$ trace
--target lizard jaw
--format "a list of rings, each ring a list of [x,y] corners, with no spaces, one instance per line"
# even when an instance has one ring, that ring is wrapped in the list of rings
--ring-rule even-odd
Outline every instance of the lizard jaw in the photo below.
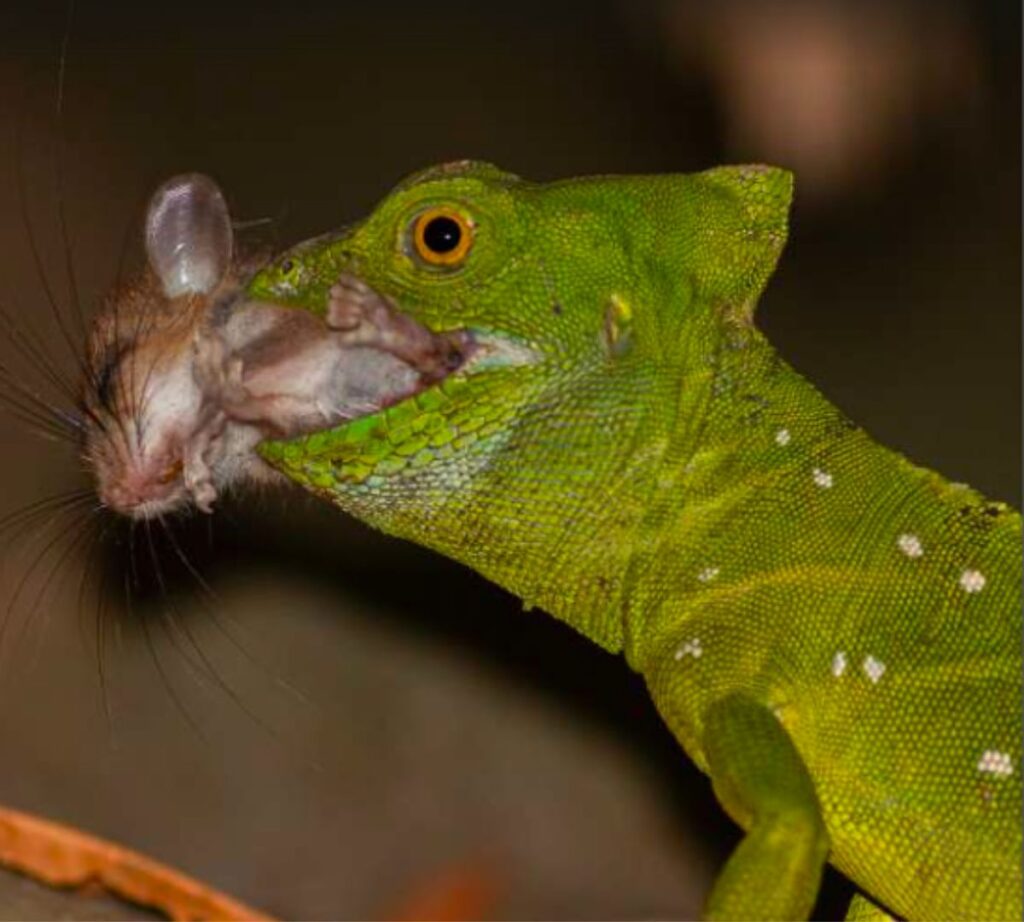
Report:
[[[420,384],[414,393],[402,395],[399,399],[385,399],[369,412],[402,402],[426,391],[452,375],[467,376],[495,368],[534,365],[543,360],[539,350],[511,336],[495,331],[470,328],[460,328],[443,332],[433,332],[403,311],[395,302],[381,294],[355,275],[344,273],[330,289],[325,319],[327,325],[345,345],[352,347],[368,347],[395,357],[418,373]]]
[[[212,410],[209,433],[197,429],[195,441],[203,437],[201,452],[189,454],[191,480],[206,490],[202,497],[191,489],[193,502],[206,510],[222,488],[232,481],[265,478],[272,470],[265,463],[277,452],[273,447],[326,433],[357,440],[360,423],[391,410],[414,415],[418,412],[415,401],[440,389],[498,369],[539,364],[544,358],[537,347],[500,331],[472,328],[432,331],[394,301],[353,274],[345,273],[331,286],[323,313],[243,298],[225,308],[218,322],[210,325],[196,343],[195,374],[203,398]]]
[[[306,483],[312,470],[332,457],[330,479],[336,483],[359,483],[376,473],[378,463],[389,456],[391,469],[412,451],[397,441],[399,430],[418,441],[421,430],[414,421],[423,415],[434,416],[429,428],[450,430],[453,441],[462,425],[448,419],[453,407],[475,403],[476,383],[496,372],[541,366],[548,358],[537,345],[505,331],[468,327],[439,332],[432,331],[395,303],[358,278],[343,275],[331,289],[323,317],[301,311],[320,322],[333,339],[343,344],[342,356],[354,357],[360,349],[377,357],[374,361],[397,361],[416,376],[405,389],[374,392],[364,404],[342,417],[284,435],[271,433],[254,448],[257,456],[290,479]],[[316,489],[330,495],[333,488],[320,481]]]
[[[474,350],[474,339],[470,331],[459,329],[441,333],[432,332],[404,312],[391,300],[379,293],[355,275],[345,272],[330,289],[325,318],[327,327],[334,332],[341,346],[350,348],[359,347],[370,348],[397,358],[416,372],[422,384],[428,386],[439,381],[465,365]]]

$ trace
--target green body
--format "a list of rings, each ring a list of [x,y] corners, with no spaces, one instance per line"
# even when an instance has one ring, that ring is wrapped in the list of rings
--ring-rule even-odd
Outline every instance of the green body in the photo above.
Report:
[[[708,916],[782,918],[809,914],[825,859],[846,873],[877,906],[909,918],[1019,918],[1021,913],[1021,521],[1016,512],[914,465],[872,441],[782,361],[752,324],[753,307],[784,245],[792,179],[782,171],[761,167],[722,168],[691,176],[597,177],[536,186],[484,164],[466,163],[426,170],[399,186],[362,224],[301,246],[254,279],[253,294],[323,312],[328,289],[342,271],[352,272],[431,330],[471,329],[485,345],[473,362],[432,388],[387,410],[294,442],[264,444],[264,456],[291,478],[373,525],[455,557],[626,659],[646,680],[660,713],[691,757],[710,775],[724,808],[748,831],[709,897]],[[409,245],[410,228],[419,213],[436,205],[452,208],[475,224],[473,249],[455,269],[426,266]],[[853,911],[864,918],[876,910],[859,900]]]

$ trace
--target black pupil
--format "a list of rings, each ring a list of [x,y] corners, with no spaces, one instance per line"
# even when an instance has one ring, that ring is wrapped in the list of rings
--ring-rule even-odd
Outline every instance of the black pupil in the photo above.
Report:
[[[437,254],[446,254],[451,252],[459,245],[462,234],[462,229],[457,221],[449,217],[439,216],[428,221],[423,231],[423,242],[430,251]]]

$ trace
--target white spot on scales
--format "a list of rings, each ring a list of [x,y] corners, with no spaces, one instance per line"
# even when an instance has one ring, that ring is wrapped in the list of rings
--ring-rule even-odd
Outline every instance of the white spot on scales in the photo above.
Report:
[[[992,774],[1002,777],[1009,777],[1013,772],[1013,766],[1011,758],[1008,753],[991,750],[986,750],[981,757],[977,765],[977,770],[981,772]]]
[[[775,433],[775,442],[780,446],[786,446],[791,440],[791,435],[788,429],[782,428]]]
[[[847,664],[846,654],[842,651],[837,651],[832,659],[831,670],[833,676],[837,678],[844,674]]]
[[[969,594],[974,594],[982,591],[986,583],[986,578],[981,572],[975,569],[968,569],[962,573],[959,580],[959,584],[963,590]]]
[[[862,664],[862,668],[866,676],[873,684],[877,684],[880,679],[886,670],[886,665],[872,655],[868,655],[864,660]]]
[[[897,546],[901,552],[910,558],[920,558],[924,553],[922,544],[920,540],[915,534],[905,533],[899,536],[897,540]]]
[[[829,473],[819,468],[814,468],[812,472],[812,477],[816,485],[821,488],[826,489],[833,487],[833,476]]]
[[[710,566],[701,570],[697,575],[698,581],[705,583],[709,582],[719,576],[720,568],[715,566]]]
[[[687,641],[675,651],[674,658],[678,661],[687,656],[691,656],[696,659],[701,657],[703,651],[701,642],[699,638],[694,638]]]

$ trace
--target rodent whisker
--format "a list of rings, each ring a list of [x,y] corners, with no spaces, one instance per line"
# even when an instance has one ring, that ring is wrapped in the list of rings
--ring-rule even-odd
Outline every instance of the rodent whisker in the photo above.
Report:
[[[111,700],[109,692],[105,654],[106,648],[106,635],[105,631],[109,610],[107,606],[109,585],[108,580],[111,570],[102,565],[102,553],[109,530],[116,522],[110,517],[105,517],[95,540],[86,557],[79,583],[77,608],[79,619],[79,629],[84,633],[82,629],[86,610],[87,595],[90,582],[94,582],[96,587],[95,596],[96,603],[93,615],[94,633],[94,652],[97,678],[105,724],[109,738],[113,735],[113,726]]]
[[[141,621],[145,643],[150,657],[171,699],[182,718],[204,743],[208,742],[206,735],[186,705],[184,700],[172,681],[158,652],[152,634],[151,619],[143,617]],[[144,519],[143,524],[149,554],[156,578],[165,602],[169,599],[158,554],[153,541],[151,519]],[[166,606],[161,606],[159,610],[161,615],[160,620],[165,635],[182,657],[187,666],[192,664],[182,650],[171,627],[175,621]]]
[[[50,495],[24,505],[0,517],[0,535],[21,524],[29,522],[33,517],[49,516],[60,511],[65,506],[72,506],[96,498],[92,489],[79,488]]]
[[[83,347],[87,339],[84,320],[81,325],[82,339],[78,343],[72,334],[59,301],[51,285],[42,259],[34,226],[31,220],[27,199],[21,126],[23,115],[19,114],[14,127],[15,165],[17,176],[17,189],[20,215],[36,275],[49,305],[61,337],[79,372],[85,380],[90,380],[91,371],[84,355]],[[70,252],[65,252],[66,267],[72,263]],[[63,212],[63,203],[58,201],[58,211]],[[23,97],[20,111],[24,111],[25,101]],[[69,243],[65,234],[65,249]],[[62,186],[57,191],[62,193]],[[63,197],[60,193],[59,200]]]
[[[3,327],[3,333],[7,340],[33,368],[41,372],[45,379],[61,394],[62,398],[73,404],[77,401],[79,395],[77,389],[68,376],[62,373],[50,353],[43,338],[27,323],[20,325],[4,307],[0,306],[0,321]]]
[[[4,404],[7,412],[37,436],[50,440],[64,442],[72,441],[73,437],[67,432],[47,418],[41,416],[31,409],[20,404],[17,399],[8,394],[0,394],[0,403]]]
[[[74,263],[70,231],[66,215],[64,179],[64,134],[58,131],[55,147],[55,184],[57,221],[63,246],[64,266],[72,312],[83,342],[88,342],[88,331],[83,312],[80,293]],[[55,99],[55,115],[58,126],[63,122],[64,92],[72,20],[74,12],[74,4],[69,5],[68,18],[61,45]]]
[[[198,585],[205,599],[210,602],[217,602],[218,600],[215,592],[208,582],[196,568],[188,557],[180,543],[174,534],[173,528],[163,515],[157,517],[175,555]]]
[[[188,627],[186,622],[169,592],[161,568],[158,563],[159,555],[154,541],[152,528],[147,520],[146,533],[148,545],[156,567],[156,575],[166,606],[164,612],[168,633],[189,669],[198,680],[204,675],[218,683],[222,681]],[[168,524],[162,516],[158,516],[154,518],[166,535],[170,534]],[[186,642],[184,647],[178,645],[176,638]],[[232,690],[225,685],[223,689],[233,696]]]
[[[68,539],[65,546],[61,551],[41,584],[22,624],[20,634],[15,646],[21,643],[31,624],[41,610],[48,593],[52,593],[59,582],[59,577],[63,574],[65,566],[75,553],[89,545],[95,537],[94,529],[99,511],[98,507],[94,505],[69,523],[64,533]],[[36,634],[40,639],[45,633],[45,626],[48,620],[46,614],[43,626]]]
[[[63,506],[57,507],[57,514],[53,515],[51,510],[47,510],[43,524],[44,530],[62,522],[62,517],[69,516],[52,536],[42,544],[22,573],[13,592],[9,598],[4,619],[0,624],[0,651],[5,647],[8,629],[34,577],[53,551],[57,549],[58,555],[47,576],[40,580],[40,585],[27,610],[16,643],[20,643],[29,624],[45,598],[47,592],[53,589],[57,582],[57,575],[75,550],[90,533],[86,523],[95,518],[98,511],[95,507],[82,509],[92,498],[85,496],[68,499]],[[43,515],[43,510],[37,510],[29,519],[28,530],[33,531]]]
[[[212,625],[250,664],[258,666],[266,673],[266,667],[225,627],[217,610],[217,605],[207,603],[217,602],[216,595],[212,588],[191,562],[174,534],[173,529],[162,515],[157,518],[175,555],[202,590],[204,599],[202,606]],[[227,683],[188,629],[186,620],[181,618],[179,628],[187,638],[190,645],[205,667],[204,671],[211,677],[218,688],[223,692],[252,720],[265,731],[276,737],[276,731],[254,711],[246,705],[237,691]]]
[[[82,424],[73,414],[52,405],[30,387],[18,379],[17,375],[4,363],[0,361],[0,381],[5,387],[0,393],[0,400],[12,414],[18,417],[20,421],[33,428],[39,433],[64,441],[74,443],[79,442],[82,431]]]

